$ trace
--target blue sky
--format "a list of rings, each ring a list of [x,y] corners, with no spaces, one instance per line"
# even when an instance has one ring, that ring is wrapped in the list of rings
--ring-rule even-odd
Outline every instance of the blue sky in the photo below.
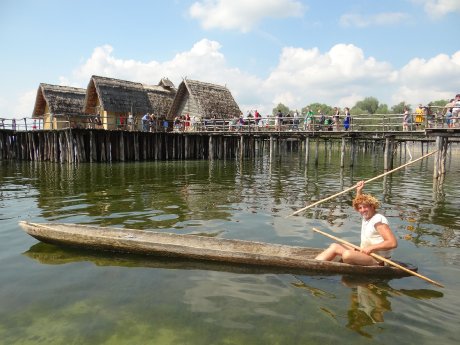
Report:
[[[391,106],[403,101],[414,105],[434,100],[451,98],[460,91],[460,48],[457,35],[460,31],[460,0],[175,0],[171,1],[65,0],[1,0],[0,5],[0,118],[29,117],[32,111],[39,83],[86,87],[92,74],[156,85],[164,75],[178,85],[184,77],[228,86],[243,112],[256,108],[267,114],[279,101],[293,109],[315,102],[341,107],[350,106],[370,95]]]

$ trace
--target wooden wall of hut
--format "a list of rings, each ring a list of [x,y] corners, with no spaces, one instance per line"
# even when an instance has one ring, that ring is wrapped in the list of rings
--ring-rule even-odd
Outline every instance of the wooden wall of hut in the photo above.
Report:
[[[235,158],[239,152],[240,138],[236,136],[230,136],[201,133],[165,133],[135,132],[115,130],[111,131],[98,129],[67,129],[61,130],[19,132],[8,130],[0,130],[0,160],[47,161],[65,163],[92,162],[112,162],[135,161],[197,159],[226,159]],[[250,155],[249,151],[245,150],[245,154]],[[253,140],[248,137],[247,140]]]

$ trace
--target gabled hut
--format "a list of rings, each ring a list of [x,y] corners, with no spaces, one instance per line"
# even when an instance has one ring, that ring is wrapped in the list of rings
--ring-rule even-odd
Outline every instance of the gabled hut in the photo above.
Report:
[[[146,113],[155,113],[163,111],[163,107],[168,105],[168,99],[171,99],[171,104],[176,91],[168,82],[169,80],[162,81],[156,86],[148,86],[140,83],[98,76],[92,76],[87,88],[84,111],[89,114],[93,114],[100,117],[104,129],[113,129],[123,127],[126,123],[129,113],[133,115],[135,123],[140,123],[139,119]]]
[[[43,119],[43,129],[58,129],[62,128],[82,126],[86,119],[83,109],[84,108],[86,91],[85,89],[41,83],[38,88],[36,99],[32,115],[32,118]]]
[[[192,80],[184,79],[178,89],[173,103],[168,114],[168,119],[172,119],[176,116],[185,116],[187,113],[191,117],[195,116],[199,119],[208,119],[212,118],[225,119],[230,119],[235,117],[239,117],[242,113],[239,107],[235,101],[231,93],[226,87],[214,84]]]
[[[162,78],[158,85],[150,86],[152,85],[143,85],[146,91],[151,105],[153,109],[153,113],[158,116],[166,118],[167,115],[173,103],[177,91],[174,86],[174,85],[170,80],[166,78]]]

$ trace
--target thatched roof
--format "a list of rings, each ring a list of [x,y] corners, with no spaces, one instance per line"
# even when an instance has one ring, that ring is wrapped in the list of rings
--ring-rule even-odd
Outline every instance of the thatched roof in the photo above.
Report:
[[[46,106],[48,104],[49,112],[55,115],[79,115],[83,114],[83,107],[84,109],[86,91],[85,89],[41,83],[38,88],[34,109],[32,115],[34,117],[44,116]]]
[[[143,85],[144,89],[145,89],[150,103],[153,108],[153,112],[155,115],[166,116],[168,113],[173,103],[176,94],[176,90],[173,84],[168,80],[172,87],[170,86],[165,87],[162,82],[164,79],[161,80],[159,84],[155,86],[147,85]]]
[[[168,79],[162,79],[159,85],[153,86],[144,85],[140,83],[98,76],[92,76],[86,92],[85,107],[85,113],[92,114],[99,112],[96,108],[99,99],[100,106],[106,111],[111,112],[127,113],[131,112],[135,115],[150,113],[166,112],[162,109],[168,104],[168,99],[174,97],[176,91],[172,83],[166,87],[162,84],[162,80],[169,81]]]
[[[175,87],[173,83],[167,78],[165,78],[165,77],[161,79],[158,85],[164,87],[162,88],[171,89],[175,89]]]
[[[241,112],[231,93],[226,87],[214,84],[197,81],[194,80],[184,79],[182,83],[180,84],[172,106],[167,118],[171,118],[181,113],[185,102],[191,102],[198,113],[197,115],[203,118],[211,118],[215,116],[218,118],[232,118],[235,116],[240,116]]]

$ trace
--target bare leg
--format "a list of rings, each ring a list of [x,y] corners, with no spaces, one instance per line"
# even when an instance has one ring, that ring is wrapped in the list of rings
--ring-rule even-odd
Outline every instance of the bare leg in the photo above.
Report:
[[[317,255],[315,259],[318,260],[327,261],[331,261],[337,256],[342,256],[342,254],[348,249],[340,244],[334,243],[321,253]]]
[[[367,266],[379,265],[379,262],[376,260],[371,256],[356,250],[346,250],[342,255],[342,259],[344,263]]]
[[[370,266],[377,265],[380,263],[372,257],[368,255],[357,250],[351,249],[336,243],[333,243],[325,250],[321,253],[317,255],[315,259],[325,261],[330,261],[334,260],[337,256],[341,256],[344,263],[352,264],[357,265]]]

